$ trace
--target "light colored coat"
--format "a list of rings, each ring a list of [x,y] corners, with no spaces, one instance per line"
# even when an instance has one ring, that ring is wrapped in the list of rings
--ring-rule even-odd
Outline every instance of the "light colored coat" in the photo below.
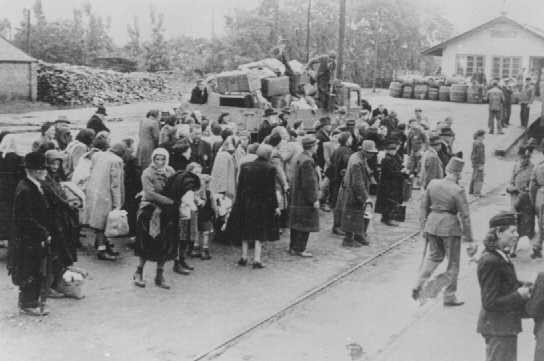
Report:
[[[422,199],[421,206],[421,224],[423,228],[422,232],[441,237],[459,237],[463,235],[468,243],[473,240],[469,207],[465,191],[462,187],[448,178],[432,180],[429,184]]]
[[[427,187],[431,180],[436,179],[440,179],[444,177],[443,168],[443,164],[438,155],[435,149],[429,147],[423,155],[422,162],[421,175],[420,173],[421,184],[424,190]]]
[[[139,126],[139,138],[136,156],[138,163],[142,169],[147,168],[151,162],[151,156],[154,149],[158,147],[159,141],[160,130],[158,121],[151,118],[146,118],[141,120]]]
[[[231,200],[235,199],[236,192],[237,166],[234,156],[227,152],[220,149],[215,159],[211,174],[210,191],[215,194],[225,193]]]
[[[114,209],[121,209],[124,202],[124,173],[123,160],[115,154],[109,151],[105,152],[101,151],[94,154],[91,161],[90,176],[85,190],[87,202],[87,224],[92,228],[99,230],[105,230],[107,215]]]

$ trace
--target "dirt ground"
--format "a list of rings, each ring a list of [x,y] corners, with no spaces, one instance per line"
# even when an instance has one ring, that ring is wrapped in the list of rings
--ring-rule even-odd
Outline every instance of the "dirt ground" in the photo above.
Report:
[[[16,304],[17,291],[8,278],[4,267],[5,255],[0,260],[4,275],[0,283],[0,359],[13,361],[64,360],[68,357],[81,361],[102,360],[190,360],[264,318],[355,264],[376,254],[393,243],[417,230],[417,202],[419,195],[415,193],[409,210],[407,223],[393,230],[381,226],[378,215],[370,228],[371,246],[358,249],[341,248],[341,238],[331,235],[332,214],[321,215],[321,232],[311,235],[309,249],[316,256],[311,259],[293,258],[287,254],[288,232],[279,241],[265,245],[264,260],[268,268],[256,271],[235,266],[240,251],[234,247],[213,245],[211,261],[193,261],[196,269],[193,275],[186,277],[173,274],[169,265],[165,275],[173,287],[168,292],[152,285],[155,265],[149,264],[146,268],[147,289],[133,287],[131,280],[137,262],[130,250],[123,246],[122,259],[114,264],[97,261],[92,254],[81,253],[77,266],[88,270],[91,276],[85,287],[86,298],[80,301],[66,299],[49,301],[51,316],[38,320],[18,315]],[[284,360],[303,359],[342,360],[347,358],[328,358],[344,351],[348,336],[372,353],[398,332],[397,318],[402,325],[413,313],[416,307],[408,302],[402,309],[411,282],[420,247],[409,243],[407,247],[381,258],[376,264],[380,271],[374,272],[368,267],[342,284],[343,288],[324,299],[319,307],[311,304],[301,306],[310,319],[302,315],[273,326],[281,329],[233,351],[237,353],[223,355],[225,360]],[[422,107],[433,122],[449,115],[454,117],[458,149],[469,155],[473,132],[479,128],[486,129],[487,111],[486,106],[398,99],[379,95],[371,99],[373,104],[381,103],[396,110],[401,120],[406,120],[417,106]],[[512,161],[492,157],[493,149],[519,135],[519,106],[514,106],[511,126],[506,135],[489,137],[487,144],[488,161],[485,191],[504,185],[511,171]],[[125,116],[125,122],[111,123],[114,140],[137,134],[136,120],[150,107],[168,106],[166,104],[140,104],[108,108],[111,116]],[[54,111],[19,115],[37,120],[52,119],[63,112]],[[473,224],[480,235],[486,226],[484,221],[495,208],[488,208]],[[93,109],[78,109],[69,114],[70,119],[86,119]],[[270,354],[261,352],[261,344],[268,340],[275,346]],[[323,324],[323,335],[316,338],[303,335],[316,335]],[[363,318],[354,316],[362,309],[367,310]],[[470,170],[468,166],[463,179],[466,184]],[[22,137],[28,145],[34,138]],[[336,314],[337,310],[347,310],[342,314]],[[326,328],[335,323],[337,328]],[[356,283],[368,279],[368,283]],[[345,332],[337,331],[345,327]]]

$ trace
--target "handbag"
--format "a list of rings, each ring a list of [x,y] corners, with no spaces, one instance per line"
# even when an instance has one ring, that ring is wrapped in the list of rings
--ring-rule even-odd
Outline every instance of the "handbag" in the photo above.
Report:
[[[406,206],[401,204],[396,204],[393,208],[391,212],[391,219],[398,222],[405,222],[406,218]]]
[[[107,217],[106,224],[106,228],[104,233],[106,237],[111,238],[127,236],[129,233],[129,229],[127,213],[125,210],[112,210]]]

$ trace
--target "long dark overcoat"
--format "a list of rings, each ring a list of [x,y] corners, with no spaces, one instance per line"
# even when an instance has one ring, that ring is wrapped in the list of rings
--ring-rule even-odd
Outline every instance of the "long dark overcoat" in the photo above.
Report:
[[[318,200],[319,194],[319,180],[314,160],[311,156],[304,152],[296,158],[295,164],[293,182],[291,186],[291,202],[289,210],[289,228],[304,232],[319,232],[319,216],[318,209],[314,208],[314,203]]]
[[[386,155],[382,162],[382,170],[377,195],[375,210],[376,213],[382,213],[385,211],[391,210],[396,204],[402,204],[403,198],[402,186],[405,175],[402,171],[403,166],[401,158],[397,155],[392,155],[386,154]]]
[[[1,152],[0,155],[0,240],[6,240],[10,238],[11,229],[12,221],[11,223],[12,210],[15,192],[18,183],[25,175],[23,165],[23,158],[15,153],[9,153],[4,156]]]
[[[238,189],[236,193],[236,197],[228,223],[228,233],[231,240],[236,242],[243,241],[274,241],[279,239],[279,231],[276,220],[275,211],[278,207],[278,203],[275,191],[275,182],[276,170],[273,165],[266,161],[258,158],[257,160],[243,164],[240,170]]]
[[[348,162],[347,170],[339,192],[337,204],[337,210],[341,220],[341,229],[345,232],[360,234],[364,234],[364,210],[368,197],[368,192],[370,181],[370,171],[362,152],[353,153]]]
[[[523,285],[517,278],[514,266],[511,262],[507,262],[496,250],[486,250],[483,254],[479,261],[477,270],[478,278],[481,290],[481,300],[482,306],[478,321],[477,332],[485,336],[513,336],[521,333],[521,319],[525,314],[525,301],[516,290]]]
[[[40,277],[40,269],[41,261],[45,256],[44,250],[41,243],[46,241],[50,234],[50,229],[51,213],[46,199],[39,190],[37,186],[31,182],[28,178],[23,178],[16,187],[13,209],[14,231],[13,238],[9,240],[8,259],[8,271],[15,285],[23,286],[30,282]]]

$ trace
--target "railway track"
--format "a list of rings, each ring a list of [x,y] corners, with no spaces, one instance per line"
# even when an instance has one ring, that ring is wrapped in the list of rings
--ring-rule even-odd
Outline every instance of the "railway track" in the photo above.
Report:
[[[420,231],[409,234],[383,249],[373,256],[367,257],[348,269],[338,274],[331,279],[305,293],[285,306],[251,325],[240,332],[230,337],[219,344],[193,358],[192,361],[197,361],[212,360],[219,357],[245,337],[248,336],[259,329],[280,319],[297,306],[316,297],[320,294],[331,288],[350,275],[362,268],[373,263],[418,236]],[[409,329],[411,325],[421,318],[425,316],[433,303],[428,303],[426,307],[422,308],[415,316],[410,323],[392,336],[386,347],[392,344],[398,339]],[[484,195],[488,196],[505,188],[503,184],[492,189]],[[479,199],[475,199],[469,202],[472,205],[478,203]],[[384,350],[381,351],[375,357],[380,356]]]

